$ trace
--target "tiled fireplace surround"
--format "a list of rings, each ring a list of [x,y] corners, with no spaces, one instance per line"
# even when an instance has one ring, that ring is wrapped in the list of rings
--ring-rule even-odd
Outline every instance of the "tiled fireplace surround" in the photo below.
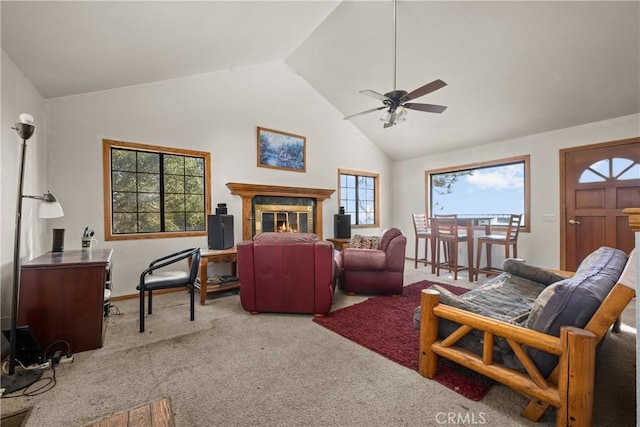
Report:
[[[323,201],[331,196],[335,190],[327,189],[292,187],[237,183],[227,183],[227,187],[231,190],[231,194],[238,195],[242,198],[242,230],[243,240],[250,240],[255,233],[266,231],[289,231],[312,232],[323,238]]]

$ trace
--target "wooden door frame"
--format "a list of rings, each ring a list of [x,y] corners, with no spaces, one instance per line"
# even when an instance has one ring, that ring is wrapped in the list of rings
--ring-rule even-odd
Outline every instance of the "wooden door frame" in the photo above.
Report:
[[[566,212],[566,187],[565,183],[566,179],[566,174],[565,163],[567,154],[572,152],[611,147],[636,143],[640,143],[640,137],[635,137],[621,140],[617,140],[587,145],[572,147],[564,149],[560,149],[559,153],[560,171],[560,257],[560,269],[562,270],[566,268],[566,225],[567,221]]]

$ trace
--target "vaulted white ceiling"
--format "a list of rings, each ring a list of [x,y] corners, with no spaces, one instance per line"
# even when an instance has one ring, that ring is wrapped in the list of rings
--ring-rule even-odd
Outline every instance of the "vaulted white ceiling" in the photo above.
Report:
[[[351,119],[352,123],[394,159],[401,159],[533,134],[640,112],[640,2],[592,2],[534,2],[404,1],[397,2],[397,89],[410,91],[439,78],[449,85],[414,101],[449,106],[442,114],[409,111],[407,121],[384,130],[379,111]],[[380,106],[381,102],[358,93],[367,88],[383,94],[393,89],[393,1],[297,1],[95,2],[1,1],[1,47],[45,98],[50,98],[140,84],[271,61],[284,60],[345,116]]]

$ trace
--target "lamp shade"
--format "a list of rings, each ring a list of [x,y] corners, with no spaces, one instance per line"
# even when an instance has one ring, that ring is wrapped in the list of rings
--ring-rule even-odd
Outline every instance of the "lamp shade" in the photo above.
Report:
[[[39,218],[56,218],[64,216],[63,210],[59,202],[56,201],[52,202],[41,201],[39,209]]]

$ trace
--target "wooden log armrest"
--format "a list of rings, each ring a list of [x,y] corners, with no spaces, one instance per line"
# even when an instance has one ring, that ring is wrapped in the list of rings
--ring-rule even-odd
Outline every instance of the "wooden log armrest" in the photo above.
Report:
[[[587,426],[591,424],[594,380],[596,335],[592,332],[582,329],[570,327],[563,327],[559,338],[445,305],[439,303],[439,291],[428,289],[421,292],[421,309],[419,371],[424,377],[433,378],[437,370],[437,360],[439,356],[444,357],[493,379],[533,399],[540,400],[557,408],[557,425],[568,425],[570,419],[573,426]],[[544,378],[522,346],[529,347],[560,356],[556,381]],[[494,335],[505,338],[525,369],[525,372],[516,371],[493,361],[493,347]],[[478,355],[456,346],[456,342],[473,329],[484,331],[483,355]],[[438,338],[438,318],[446,319],[462,325],[448,337],[442,340]]]

